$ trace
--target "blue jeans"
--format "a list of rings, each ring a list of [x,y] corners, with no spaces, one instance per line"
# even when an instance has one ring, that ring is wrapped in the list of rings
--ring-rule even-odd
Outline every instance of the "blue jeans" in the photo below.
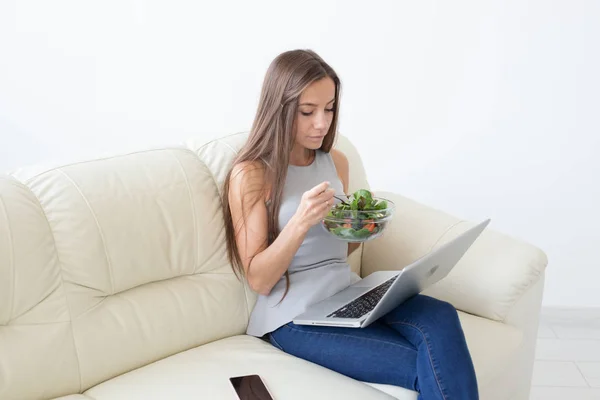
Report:
[[[315,363],[360,381],[394,385],[418,391],[420,400],[467,400],[478,399],[478,389],[474,368],[456,310],[451,304],[423,295],[418,295],[411,298],[366,328],[346,328],[296,325],[291,322],[272,332],[269,337],[271,343],[285,352]]]

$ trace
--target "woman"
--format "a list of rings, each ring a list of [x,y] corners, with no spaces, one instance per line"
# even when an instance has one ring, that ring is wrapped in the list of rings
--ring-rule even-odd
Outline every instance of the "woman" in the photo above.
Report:
[[[336,239],[320,227],[319,223],[336,201],[333,195],[347,193],[349,180],[349,165],[344,153],[331,148],[335,140],[340,101],[340,81],[334,70],[312,51],[296,50],[282,53],[271,63],[264,80],[258,110],[247,142],[238,155],[225,181],[223,204],[229,258],[235,271],[246,278],[251,288],[259,294],[246,332],[250,335],[265,338],[281,350],[362,381],[396,385],[418,391],[421,399],[478,399],[477,384],[473,366],[456,310],[450,304],[422,295],[415,296],[364,329],[294,325],[291,320],[308,306],[336,293],[360,279],[347,265],[347,257],[357,246]]]

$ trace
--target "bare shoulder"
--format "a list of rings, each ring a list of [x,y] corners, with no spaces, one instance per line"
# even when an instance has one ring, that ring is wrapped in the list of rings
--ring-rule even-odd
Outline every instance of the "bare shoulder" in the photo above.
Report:
[[[349,163],[348,159],[345,154],[341,151],[337,149],[332,148],[330,152],[336,168],[337,173],[344,186],[344,190],[347,191],[348,187],[349,179]]]
[[[244,161],[233,166],[230,178],[230,196],[236,194],[240,197],[244,197],[248,195],[260,195],[264,188],[265,178],[265,173],[264,166],[258,161]]]
[[[262,164],[258,161],[246,161],[235,164],[232,169],[231,181],[244,180],[259,180],[263,179],[264,173],[264,168]]]
[[[335,163],[336,163],[336,168],[339,163],[340,166],[347,165],[348,165],[348,160],[345,154],[340,150],[333,148],[332,148],[330,152]]]

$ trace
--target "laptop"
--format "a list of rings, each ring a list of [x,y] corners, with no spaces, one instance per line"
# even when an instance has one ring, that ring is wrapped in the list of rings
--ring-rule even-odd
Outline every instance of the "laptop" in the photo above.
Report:
[[[322,301],[309,306],[306,311],[293,319],[293,323],[299,325],[317,325],[326,326],[364,328],[386,314],[409,298],[419,293],[448,275],[448,274],[483,231],[491,220],[487,219],[471,228],[454,239],[417,260],[400,271],[376,271],[365,278],[330,297]]]

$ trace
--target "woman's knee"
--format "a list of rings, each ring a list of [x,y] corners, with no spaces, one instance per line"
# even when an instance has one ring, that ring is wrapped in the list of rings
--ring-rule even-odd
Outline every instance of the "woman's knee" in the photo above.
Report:
[[[448,302],[424,295],[418,295],[409,299],[405,302],[401,304],[384,317],[384,321],[388,323],[394,323],[399,322],[412,323],[423,327],[456,324],[458,321],[458,314],[454,306]]]
[[[439,299],[431,298],[431,314],[434,319],[438,324],[449,325],[461,325],[458,317],[458,313],[455,307],[450,303]]]
[[[419,302],[418,307],[419,312],[421,315],[417,318],[422,321],[424,325],[445,326],[450,326],[459,324],[458,313],[455,307],[449,302],[428,296],[424,295],[419,295],[414,299]]]

